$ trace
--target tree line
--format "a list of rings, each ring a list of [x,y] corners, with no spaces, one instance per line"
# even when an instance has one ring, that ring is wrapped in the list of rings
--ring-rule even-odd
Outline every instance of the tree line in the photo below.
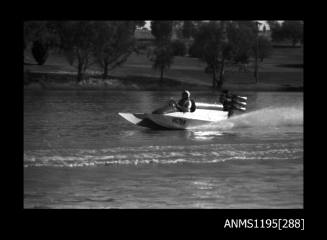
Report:
[[[294,21],[286,21],[282,22],[276,21],[268,21],[269,26],[271,30],[272,36],[271,36],[273,41],[276,42],[280,42],[285,40],[289,40],[291,41],[293,46],[294,46],[299,43],[303,44],[304,42],[303,35],[304,21],[296,21],[292,20]]]
[[[86,71],[91,65],[96,64],[102,69],[103,75],[103,79],[107,78],[108,72],[126,61],[128,57],[135,49],[135,45],[134,32],[137,26],[144,26],[145,21],[30,21],[24,23],[24,50],[32,42],[32,54],[39,65],[43,64],[48,55],[49,49],[56,48],[62,51],[69,64],[77,67],[77,82],[81,81]]]
[[[206,72],[212,74],[212,87],[219,90],[223,85],[225,68],[226,64],[248,64],[251,57],[255,58],[256,62],[254,76],[257,80],[258,60],[262,61],[271,54],[272,48],[271,41],[264,36],[259,35],[258,22],[251,21],[151,21],[151,32],[154,37],[154,46],[148,51],[148,57],[153,63],[153,68],[160,70],[160,84],[162,84],[165,70],[170,67],[173,62],[174,56],[178,55],[182,56],[186,54],[185,41],[190,42],[189,55],[200,59],[206,63]],[[77,81],[81,81],[86,71],[91,65],[96,64],[102,69],[102,75],[103,79],[107,78],[108,72],[124,63],[132,52],[138,52],[138,47],[134,35],[136,28],[144,26],[146,21],[26,21],[24,25],[24,49],[32,43],[32,53],[38,64],[43,64],[48,57],[50,49],[56,48],[62,51],[69,64],[76,66],[77,70]],[[303,21],[286,21],[282,24],[276,21],[267,21],[271,28],[273,40],[292,39],[293,45],[299,41],[303,42]],[[178,40],[172,40],[172,33],[177,34]]]
[[[260,62],[271,55],[272,51],[272,44],[271,39],[259,32],[259,25],[262,23],[255,21],[153,21],[151,25],[152,33],[155,37],[156,41],[156,47],[153,53],[154,67],[160,69],[162,79],[164,70],[168,68],[173,61],[173,58],[176,53],[176,44],[178,46],[178,41],[169,41],[172,34],[171,30],[174,25],[176,34],[182,39],[192,39],[192,43],[189,50],[189,55],[200,59],[206,63],[206,72],[212,74],[212,87],[215,89],[221,89],[224,83],[226,64],[246,66],[243,69],[249,64],[250,58],[254,58],[254,79],[258,83],[258,71]],[[284,21],[281,23],[278,21],[268,21],[271,31],[271,36],[272,40],[277,42],[285,40],[291,40],[293,45],[299,42],[303,43],[303,21]],[[183,52],[183,48],[179,47],[179,48]]]
[[[184,21],[184,24],[177,24],[177,34],[183,39],[192,39],[192,43],[189,50],[190,56],[198,58],[207,63],[206,72],[212,74],[212,88],[217,89],[222,88],[224,81],[224,76],[226,64],[248,64],[251,57],[255,56],[262,61],[266,57],[270,54],[272,49],[270,40],[265,37],[258,35],[258,27],[256,21],[210,21],[206,22],[202,21]],[[154,63],[154,67],[160,69],[162,78],[164,70],[169,67],[172,62],[174,55],[172,50],[173,42],[169,42],[172,26],[177,22],[169,21],[154,21],[151,26],[152,32],[156,40],[156,47],[153,55]]]

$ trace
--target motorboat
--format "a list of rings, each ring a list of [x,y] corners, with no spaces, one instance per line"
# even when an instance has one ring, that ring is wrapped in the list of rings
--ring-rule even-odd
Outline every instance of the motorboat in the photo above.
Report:
[[[117,113],[122,117],[129,122],[138,126],[140,126],[155,129],[179,129],[183,130],[196,128],[200,126],[216,123],[221,121],[226,120],[230,117],[230,111],[225,111],[224,105],[220,103],[213,103],[215,104],[198,102],[196,104],[192,99],[192,107],[190,112],[181,112],[176,108],[176,104],[174,100],[170,100],[168,104],[150,113]],[[236,110],[245,111],[247,97],[236,96],[244,101],[234,101],[233,105],[233,109]]]

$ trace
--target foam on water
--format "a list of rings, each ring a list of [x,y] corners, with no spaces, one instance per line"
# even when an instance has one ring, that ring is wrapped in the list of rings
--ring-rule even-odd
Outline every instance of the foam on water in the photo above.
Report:
[[[77,149],[66,150],[59,155],[52,150],[35,151],[27,151],[24,155],[24,167],[31,167],[47,166],[52,167],[75,167],[92,166],[115,165],[160,164],[195,163],[215,163],[224,162],[230,160],[281,160],[300,159],[302,155],[303,151],[302,141],[297,141],[292,143],[271,143],[253,144],[249,143],[235,144],[218,144],[200,145],[178,146],[145,146],[121,148],[116,148],[93,150],[75,150]]]
[[[235,124],[235,126],[243,127],[244,126],[248,127],[255,126],[276,126],[303,125],[303,109],[296,107],[272,107],[270,108],[266,108],[250,112],[231,118],[230,121]]]
[[[270,107],[253,111],[248,112],[243,114],[237,115],[226,120],[201,127],[202,130],[216,129],[217,130],[228,130],[236,128],[249,127],[266,127],[289,126],[296,126],[303,125],[303,108],[294,106],[292,107]]]

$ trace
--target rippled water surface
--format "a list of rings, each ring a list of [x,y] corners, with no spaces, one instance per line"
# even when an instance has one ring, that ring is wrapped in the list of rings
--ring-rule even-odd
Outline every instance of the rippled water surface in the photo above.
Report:
[[[149,112],[163,104],[171,98],[178,99],[180,92],[86,91],[24,91],[24,208],[303,208],[303,93],[267,92],[244,92],[239,94],[248,96],[248,108],[246,113],[236,116],[226,121],[192,130],[162,131],[146,129],[132,125],[119,116],[117,112]],[[210,92],[192,92],[196,101],[213,103],[217,101],[217,94]]]

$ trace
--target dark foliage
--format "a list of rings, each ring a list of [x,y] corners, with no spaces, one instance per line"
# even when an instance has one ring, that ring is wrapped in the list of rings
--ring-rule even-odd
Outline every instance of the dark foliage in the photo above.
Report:
[[[187,52],[186,46],[184,42],[180,40],[174,40],[173,42],[172,40],[172,45],[173,55],[176,56],[185,56],[186,54],[186,50]]]
[[[224,64],[225,58],[224,54],[226,53],[225,49],[227,45],[225,41],[225,37],[224,30],[222,25],[216,22],[210,22],[201,25],[198,29],[195,35],[193,44],[190,49],[190,56],[197,56],[207,64],[207,68],[212,72],[212,84],[213,88],[221,87],[223,84]],[[219,73],[219,78],[216,77]]]
[[[198,46],[197,42],[193,42],[189,49],[189,53],[188,51],[190,57],[199,58],[201,57],[201,49],[199,45]]]
[[[32,50],[32,54],[34,58],[39,65],[43,65],[45,62],[49,54],[49,48],[47,44],[42,42],[43,41],[38,40],[33,42]]]
[[[164,42],[168,42],[171,40],[172,34],[173,21],[152,21],[151,24],[151,32],[153,36],[154,36],[157,43],[160,42],[160,43]]]
[[[193,21],[184,21],[183,23],[182,34],[183,38],[186,38],[187,39],[194,36],[195,30],[195,25],[194,27]]]
[[[277,21],[270,21],[268,22],[269,24],[271,29],[272,35],[272,40],[276,42],[279,42],[285,40],[291,40],[293,46],[300,42],[303,43],[303,21],[285,21],[281,24],[276,22]]]
[[[252,53],[253,47],[255,46],[256,36],[255,29],[253,28],[253,24],[247,23],[240,24],[240,26],[237,22],[237,24],[229,24],[228,28],[227,29],[228,40],[228,44],[230,48],[230,56],[231,60],[235,63],[238,63],[247,64]]]
[[[267,37],[259,36],[258,39],[258,56],[261,62],[263,62],[264,58],[266,58],[270,56],[272,52],[272,46],[271,41],[266,38]],[[255,55],[256,53],[256,48],[253,48],[253,51]]]
[[[155,48],[152,52],[150,59],[153,63],[153,68],[155,69],[159,69],[160,71],[160,84],[162,84],[164,71],[168,68],[169,68],[173,61],[173,56],[174,58],[171,42],[172,33],[173,21],[152,21],[151,24],[151,32],[155,38]]]
[[[107,78],[109,71],[123,64],[134,50],[135,45],[134,36],[134,32],[137,24],[132,21],[100,21],[95,24],[95,26],[97,29],[94,51],[94,55],[96,62],[103,70],[103,79]]]

